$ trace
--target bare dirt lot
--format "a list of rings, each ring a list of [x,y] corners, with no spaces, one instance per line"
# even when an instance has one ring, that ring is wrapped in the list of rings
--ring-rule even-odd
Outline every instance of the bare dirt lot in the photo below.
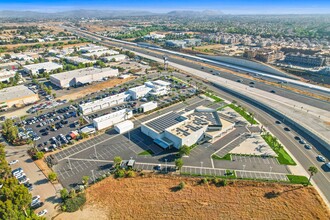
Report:
[[[236,181],[229,183],[224,187],[218,187],[211,184],[207,184],[199,185],[198,179],[192,178],[161,176],[152,176],[148,177],[141,177],[121,179],[108,178],[90,187],[87,191],[87,202],[81,211],[73,213],[63,213],[54,218],[55,220],[74,219],[78,219],[82,220],[86,219],[330,219],[329,211],[314,188],[312,187],[303,187],[295,185],[285,185],[273,183],[266,183],[247,181]],[[178,191],[177,186],[182,180],[186,183],[186,187]],[[272,196],[273,191],[280,194],[276,196]]]

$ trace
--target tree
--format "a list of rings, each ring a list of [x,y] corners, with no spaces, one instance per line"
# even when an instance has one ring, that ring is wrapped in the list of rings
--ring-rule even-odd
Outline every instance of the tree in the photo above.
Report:
[[[79,134],[81,135],[82,139],[89,137],[88,136],[88,134],[84,133]]]
[[[71,198],[75,198],[77,195],[75,189],[71,189],[69,193],[69,197]]]
[[[55,172],[51,172],[48,176],[48,179],[52,182],[56,181],[57,179],[57,174]]]
[[[185,182],[181,181],[179,184],[178,188],[181,190],[184,189],[185,185]]]
[[[135,172],[133,170],[129,170],[129,172],[128,170],[126,174],[128,178],[129,176],[131,178],[136,176]]]
[[[175,160],[175,163],[176,169],[181,170],[181,169],[183,165],[183,161],[180,157],[179,159]]]
[[[311,184],[310,183],[310,181],[313,175],[314,176],[318,171],[318,169],[314,166],[310,166],[308,170],[310,173],[310,177],[309,177],[307,185]]]
[[[88,182],[90,177],[88,176],[83,176],[82,178],[82,182],[86,187],[88,184]]]
[[[117,166],[121,164],[122,160],[123,159],[119,156],[115,156],[114,159],[114,165]]]
[[[37,160],[38,159],[42,159],[44,157],[44,153],[39,151],[39,152],[36,153]]]
[[[63,188],[60,192],[60,193],[62,200],[64,200],[68,198],[69,194],[66,188]]]
[[[183,145],[179,150],[179,154],[182,158],[183,155],[189,155],[191,150],[190,147],[186,146],[188,145]]]

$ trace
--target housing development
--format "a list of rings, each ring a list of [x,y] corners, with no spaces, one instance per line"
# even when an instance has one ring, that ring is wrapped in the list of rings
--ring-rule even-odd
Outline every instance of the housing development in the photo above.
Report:
[[[23,17],[0,10],[0,120],[1,124],[0,147],[0,194],[7,195],[0,198],[0,219],[162,219],[166,218],[183,219],[329,219],[330,183],[330,112],[329,37],[321,27],[330,19],[328,15],[310,16],[301,15],[240,16],[224,15],[218,12],[175,11],[167,13],[157,13],[96,10],[46,13],[29,12]],[[276,27],[273,21],[280,21]]]

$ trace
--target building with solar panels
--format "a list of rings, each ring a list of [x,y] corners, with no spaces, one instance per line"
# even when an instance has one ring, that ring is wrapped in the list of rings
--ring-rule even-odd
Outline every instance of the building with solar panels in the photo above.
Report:
[[[171,112],[152,119],[141,124],[141,131],[145,134],[153,139],[155,143],[165,149],[167,148],[174,147],[178,149],[184,145],[190,146],[201,141],[208,140],[213,140],[218,137],[224,132],[223,127],[222,121],[224,121],[226,126],[226,130],[234,126],[230,123],[220,118],[216,110],[203,107],[201,107],[187,112],[183,111],[179,112]]]

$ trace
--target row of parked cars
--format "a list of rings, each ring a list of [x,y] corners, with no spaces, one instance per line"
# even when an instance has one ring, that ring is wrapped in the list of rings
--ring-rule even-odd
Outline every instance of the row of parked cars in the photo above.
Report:
[[[29,182],[30,180],[26,175],[24,172],[25,171],[21,168],[17,168],[17,169],[12,170],[12,175],[18,180],[20,184],[24,184],[24,186],[28,188],[29,192],[33,190],[33,185]],[[36,209],[41,207],[45,204],[42,202],[41,203],[40,196],[38,195],[33,197],[32,196],[32,201],[30,205],[32,209]],[[47,210],[45,209],[37,213],[38,216],[44,216],[47,212]],[[14,160],[8,163],[11,165],[13,165],[19,162],[18,160]]]

